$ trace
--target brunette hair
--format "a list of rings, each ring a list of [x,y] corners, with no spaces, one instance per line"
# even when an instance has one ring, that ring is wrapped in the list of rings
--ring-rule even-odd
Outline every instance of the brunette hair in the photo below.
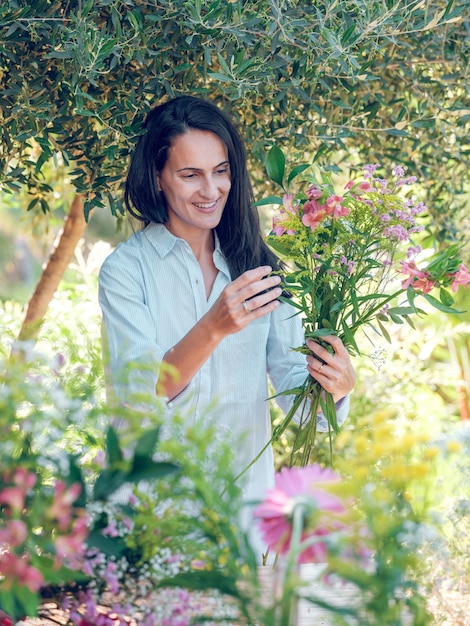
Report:
[[[275,269],[279,269],[279,260],[266,244],[261,232],[258,211],[253,205],[253,192],[247,168],[245,147],[238,130],[228,116],[212,102],[190,96],[181,96],[153,108],[147,115],[144,134],[140,138],[132,157],[125,187],[124,200],[129,213],[143,223],[164,223],[169,219],[163,194],[158,190],[157,173],[163,169],[167,160],[169,149],[176,138],[192,129],[212,132],[220,138],[227,148],[231,175],[231,187],[221,220],[216,229],[222,250],[228,262],[232,279],[236,278],[245,271],[264,264],[270,265]]]

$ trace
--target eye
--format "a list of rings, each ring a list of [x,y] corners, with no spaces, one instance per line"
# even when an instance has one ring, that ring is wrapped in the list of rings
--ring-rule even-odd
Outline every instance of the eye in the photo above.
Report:
[[[216,173],[219,174],[225,174],[229,172],[229,168],[228,167],[224,167],[216,170]]]

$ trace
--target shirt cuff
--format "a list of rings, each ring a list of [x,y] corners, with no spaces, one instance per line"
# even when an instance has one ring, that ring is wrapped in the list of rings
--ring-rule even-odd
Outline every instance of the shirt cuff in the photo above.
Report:
[[[335,403],[337,420],[338,426],[342,426],[348,415],[350,406],[350,396],[348,395]],[[317,418],[317,431],[322,432],[327,432],[330,430],[327,419],[321,411]]]

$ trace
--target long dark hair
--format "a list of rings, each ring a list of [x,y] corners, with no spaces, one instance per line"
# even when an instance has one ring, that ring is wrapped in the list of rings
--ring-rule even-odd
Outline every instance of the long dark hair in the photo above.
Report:
[[[253,204],[253,192],[247,169],[245,147],[238,130],[226,114],[211,102],[190,96],[180,96],[154,108],[149,113],[145,122],[145,132],[139,140],[131,160],[125,187],[124,201],[128,212],[143,223],[166,223],[168,215],[163,195],[158,189],[156,174],[163,169],[167,160],[169,149],[176,137],[192,129],[212,132],[220,138],[227,148],[231,175],[231,187],[221,220],[216,229],[222,250],[228,262],[232,280],[245,271],[264,264],[271,265],[275,270],[279,269],[279,260],[266,244],[261,232],[258,213]]]

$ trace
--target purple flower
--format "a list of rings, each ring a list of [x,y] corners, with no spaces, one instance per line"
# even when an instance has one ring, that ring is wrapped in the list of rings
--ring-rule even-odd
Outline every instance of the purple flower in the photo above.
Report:
[[[392,169],[392,174],[397,177],[402,177],[405,175],[405,171],[403,167],[404,166],[398,165]]]
[[[363,167],[364,175],[365,178],[372,178],[373,175],[376,170],[381,167],[380,164],[368,164]]]
[[[383,232],[384,236],[394,240],[401,241],[405,241],[409,238],[408,233],[405,228],[401,225],[397,224],[392,226],[386,227]]]
[[[422,247],[419,245],[418,245],[414,247],[412,246],[410,246],[407,251],[407,258],[409,259],[415,256],[421,252],[422,251]]]

